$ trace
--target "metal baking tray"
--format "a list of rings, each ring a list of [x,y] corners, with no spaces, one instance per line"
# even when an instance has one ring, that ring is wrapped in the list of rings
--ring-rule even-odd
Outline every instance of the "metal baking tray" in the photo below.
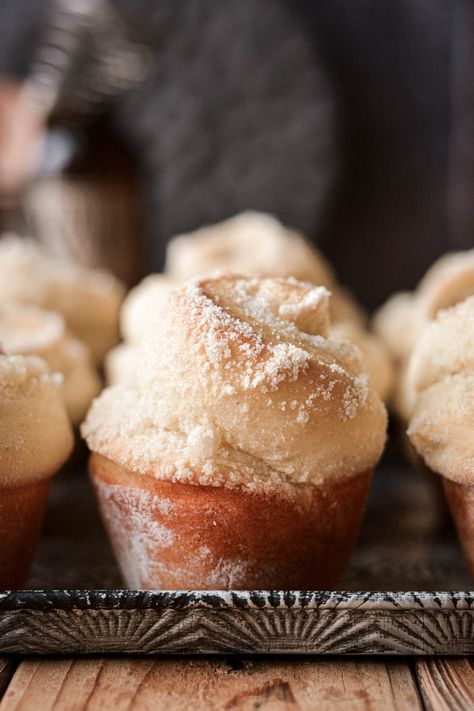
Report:
[[[85,653],[194,654],[214,653],[265,654],[474,654],[474,594],[445,505],[435,486],[421,474],[409,468],[391,454],[377,472],[360,538],[340,591],[137,591],[121,589],[121,580],[88,487],[84,460],[56,479],[28,590],[0,592],[0,653],[41,654]]]

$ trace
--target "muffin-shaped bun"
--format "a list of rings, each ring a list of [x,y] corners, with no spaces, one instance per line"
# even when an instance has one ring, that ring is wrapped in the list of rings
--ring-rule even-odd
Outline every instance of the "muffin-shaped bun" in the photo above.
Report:
[[[120,382],[125,382],[134,379],[138,366],[139,346],[123,342],[112,349],[106,356],[104,362],[104,371],[107,384],[114,385]]]
[[[66,332],[64,320],[60,315],[34,306],[15,304],[0,306],[0,346],[7,355],[36,355],[42,357],[48,364],[52,372],[60,372],[63,376],[61,390],[66,407],[73,424],[78,424],[83,418],[92,399],[100,391],[100,381],[91,361],[87,347]]]
[[[418,386],[414,381],[414,371],[417,365],[408,366],[409,358],[425,329],[441,311],[457,304],[474,294],[474,250],[469,251],[447,254],[437,260],[427,272],[413,293],[405,292],[393,295],[378,311],[373,320],[374,331],[380,336],[399,368],[392,404],[394,409],[402,419],[408,420],[416,400]],[[438,358],[440,352],[444,352],[443,348],[438,352],[433,354],[433,358]],[[423,362],[427,362],[424,353],[422,357]],[[431,370],[427,366],[427,374]]]
[[[28,303],[38,305],[62,313],[71,332],[88,345],[95,359],[100,360],[106,352],[116,343],[118,336],[118,319],[119,309],[124,293],[123,287],[117,279],[106,272],[82,268],[71,263],[47,256],[32,241],[9,236],[0,240],[0,303]]]
[[[474,484],[474,407],[472,396],[474,385],[474,375],[457,375],[436,383],[419,395],[410,422],[408,434],[413,445],[430,469],[448,478],[461,483],[470,485]]]
[[[361,309],[348,293],[338,285],[333,270],[323,255],[307,242],[301,234],[284,226],[275,218],[267,214],[255,212],[245,212],[220,223],[202,228],[192,233],[174,238],[167,247],[166,272],[174,279],[182,280],[219,271],[270,277],[291,277],[330,288],[333,295],[331,303],[331,317],[333,321],[353,321],[362,324],[365,318]]]
[[[408,369],[407,382],[413,408],[408,434],[418,452],[433,470],[451,479],[470,484],[474,483],[474,401],[473,397],[474,377],[474,296],[450,309],[440,312],[435,321],[424,329],[411,358]]]
[[[176,481],[255,488],[290,487],[302,482],[318,483],[334,478],[344,478],[371,469],[379,458],[385,439],[386,413],[377,395],[369,388],[355,348],[329,340],[329,295],[325,287],[316,288],[292,279],[262,279],[223,275],[190,282],[173,292],[141,347],[140,364],[134,381],[109,388],[94,402],[82,429],[91,449],[134,471]]]
[[[65,327],[64,320],[60,314],[34,306],[17,304],[0,305],[0,348],[10,355],[37,355],[47,360],[46,354],[65,339]]]
[[[394,359],[399,362],[404,362],[410,355],[422,328],[422,322],[413,293],[408,292],[399,292],[390,297],[377,311],[373,320],[373,327],[375,332],[383,342]]]
[[[166,272],[176,279],[186,279],[216,271],[227,271],[273,277],[285,277],[290,276],[317,284],[329,286],[334,280],[332,269],[324,258],[298,233],[285,228],[277,219],[267,214],[255,212],[244,212],[223,222],[201,228],[192,233],[175,237],[168,245],[166,260]]]
[[[377,312],[373,320],[374,331],[382,338],[393,357],[402,363],[407,361],[425,325],[433,320],[439,311],[453,306],[474,294],[474,250],[446,254],[434,263],[426,273],[414,292],[403,292],[393,295]]]
[[[432,320],[440,310],[453,306],[474,294],[474,249],[464,252],[448,253],[435,262],[422,279],[417,289],[417,299],[420,311],[426,320]]]
[[[128,379],[129,374],[137,365],[133,362],[136,352],[135,347],[142,341],[151,325],[161,312],[170,291],[189,278],[220,272],[242,273],[264,277],[293,277],[313,284],[327,286],[331,289],[330,314],[333,323],[356,324],[362,329],[365,319],[362,310],[348,292],[337,284],[332,269],[320,253],[307,243],[303,236],[286,228],[276,219],[263,213],[245,212],[218,224],[202,228],[195,232],[173,238],[167,247],[166,274],[150,274],[126,296],[121,309],[121,333],[126,345],[115,348],[107,355],[105,367],[108,384]]]
[[[474,297],[470,297],[454,307],[440,312],[435,321],[426,326],[418,341],[409,363],[407,379],[415,391],[419,392],[450,375],[465,374],[474,371]]]
[[[148,330],[156,317],[161,312],[171,290],[179,285],[179,281],[162,274],[151,274],[143,279],[139,284],[128,293],[122,305],[120,317],[121,334],[127,342],[137,344],[141,342],[146,335]]]
[[[125,340],[107,353],[104,362],[106,381],[110,385],[129,380],[133,377],[138,366],[138,347],[155,321],[163,310],[169,294],[173,288],[177,287],[179,282],[163,274],[151,274],[143,279],[139,284],[128,293],[122,304],[120,316],[121,334]]]
[[[73,445],[73,437],[69,420],[59,389],[61,376],[51,374],[45,362],[35,357],[13,356],[0,355],[0,477],[2,486],[21,485],[50,477],[59,469],[70,453]]]

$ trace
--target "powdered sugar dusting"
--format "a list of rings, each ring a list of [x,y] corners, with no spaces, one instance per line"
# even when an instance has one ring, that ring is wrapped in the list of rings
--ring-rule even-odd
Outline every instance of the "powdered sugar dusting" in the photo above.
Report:
[[[328,329],[329,292],[323,287],[305,287],[302,298],[291,303],[280,304],[275,293],[275,281],[281,289],[292,284],[292,280],[268,280],[241,278],[233,281],[222,294],[203,286],[202,280],[191,281],[186,287],[186,306],[191,312],[190,325],[192,330],[198,333],[204,347],[208,363],[216,370],[226,369],[228,361],[232,361],[234,375],[240,365],[240,386],[244,390],[262,388],[264,392],[276,389],[283,380],[296,381],[300,373],[305,371],[314,355],[314,347],[324,348],[326,341],[318,331],[326,333]],[[235,394],[235,386],[228,383],[224,385],[225,394]],[[300,330],[306,324],[311,333]]]
[[[216,559],[215,555],[207,546],[203,545],[195,552],[196,564],[206,569],[206,577],[210,588],[214,587],[219,588],[223,586],[227,589],[238,588],[242,587],[242,581],[247,577],[250,567],[248,561],[236,558],[231,559],[223,557]]]
[[[360,408],[365,406],[367,402],[369,392],[368,383],[368,377],[366,374],[362,374],[354,379],[354,384],[352,388],[347,388],[344,390],[343,401],[343,408],[345,416],[350,419],[355,417]]]
[[[175,506],[167,499],[160,500],[155,496],[144,490],[119,486],[96,480],[95,484],[99,489],[102,514],[106,523],[126,580],[129,586],[138,588],[146,587],[149,580],[159,581],[162,567],[158,556],[159,550],[171,546],[175,538],[174,532],[156,521],[153,513],[156,506],[162,514],[169,514]]]

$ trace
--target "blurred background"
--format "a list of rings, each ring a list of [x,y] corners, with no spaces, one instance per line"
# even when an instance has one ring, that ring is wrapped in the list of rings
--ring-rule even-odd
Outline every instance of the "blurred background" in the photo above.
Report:
[[[165,246],[170,237],[250,208],[271,212],[288,225],[300,229],[330,257],[340,277],[368,307],[375,307],[395,290],[411,288],[440,253],[474,246],[474,5],[466,0],[180,0],[0,0],[0,228],[33,235],[57,254],[71,256],[83,263],[110,267],[130,284],[163,266]]]

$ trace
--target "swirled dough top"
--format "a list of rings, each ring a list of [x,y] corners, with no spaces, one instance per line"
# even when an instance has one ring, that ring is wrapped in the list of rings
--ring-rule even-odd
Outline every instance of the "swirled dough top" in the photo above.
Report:
[[[160,314],[172,289],[178,287],[178,282],[165,274],[152,274],[143,279],[141,283],[129,292],[122,305],[121,314],[121,331],[125,342],[117,346],[108,353],[105,360],[105,369],[108,383],[113,384],[129,378],[136,368],[136,359],[137,347],[146,335],[153,323]],[[331,294],[331,320],[334,324],[332,331],[335,340],[348,341],[359,348],[366,369],[371,379],[371,385],[384,401],[389,395],[392,387],[393,376],[391,359],[381,339],[363,329],[358,318],[352,310],[350,297],[339,289],[338,295]]]
[[[119,309],[124,293],[123,287],[115,277],[103,271],[87,269],[65,261],[45,255],[33,241],[12,236],[5,236],[0,241],[0,303],[30,303],[62,313],[70,330],[89,346],[95,358],[99,361],[106,351],[116,343],[118,336],[118,325]]]
[[[452,308],[440,312],[435,321],[424,329],[418,341],[409,363],[407,375],[407,385],[412,398],[413,411],[408,432],[412,442],[419,453],[433,470],[451,479],[470,484],[474,482],[474,295]]]
[[[51,476],[57,471],[67,458],[73,446],[73,437],[69,420],[59,389],[61,376],[51,374],[44,360],[31,356],[10,356],[0,355],[0,484],[6,486],[23,484]]]
[[[141,347],[136,379],[109,388],[93,403],[82,429],[90,448],[133,470],[163,478],[264,489],[347,477],[374,467],[381,453],[385,438],[386,412],[377,395],[370,389],[353,346],[329,340],[329,294],[324,287],[315,287],[290,279],[262,279],[223,275],[191,281],[174,291]]]

